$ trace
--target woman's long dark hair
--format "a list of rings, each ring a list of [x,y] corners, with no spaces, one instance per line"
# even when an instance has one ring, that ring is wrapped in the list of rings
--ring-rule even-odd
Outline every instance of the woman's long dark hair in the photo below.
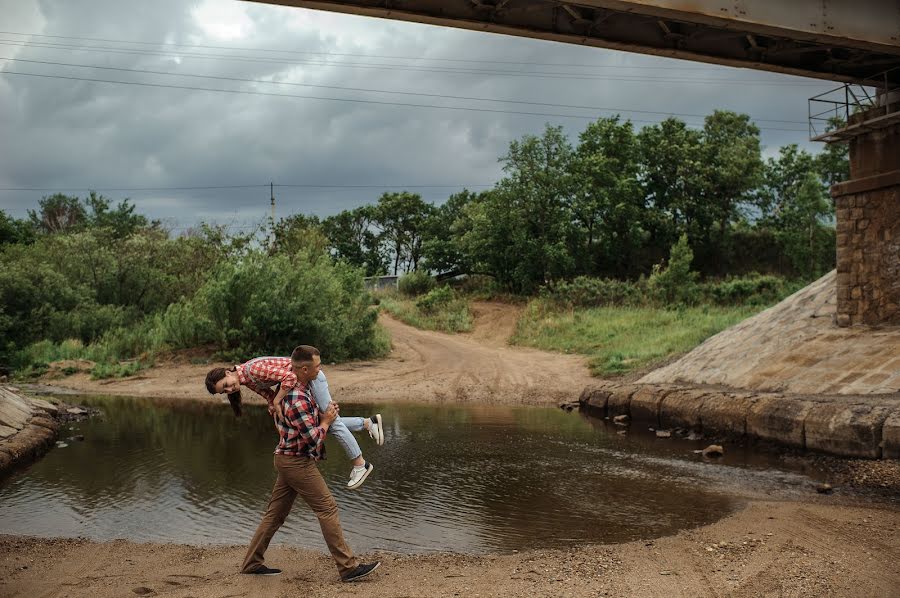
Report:
[[[215,368],[209,371],[206,377],[205,384],[207,389],[210,394],[216,394],[215,389],[215,385],[225,377],[227,371],[236,371],[236,365],[228,370],[224,368]],[[242,399],[240,390],[227,394],[227,397],[236,417],[240,417],[242,413],[241,403]]]

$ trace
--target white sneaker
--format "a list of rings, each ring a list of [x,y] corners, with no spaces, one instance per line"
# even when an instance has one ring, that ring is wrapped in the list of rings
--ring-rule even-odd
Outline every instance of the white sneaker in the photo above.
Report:
[[[374,468],[372,464],[366,461],[364,466],[358,467],[354,466],[350,475],[350,479],[347,484],[349,489],[355,489],[362,485],[363,483]]]
[[[377,445],[384,445],[384,433],[383,429],[382,418],[380,414],[376,414],[375,416],[370,417],[370,425],[368,431],[371,438],[375,441]]]

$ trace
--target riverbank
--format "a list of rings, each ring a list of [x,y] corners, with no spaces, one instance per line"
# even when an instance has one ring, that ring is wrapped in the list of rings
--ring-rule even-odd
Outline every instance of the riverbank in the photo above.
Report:
[[[17,388],[7,385],[0,385],[0,478],[14,468],[28,463],[42,456],[52,445],[57,436],[59,426],[56,420],[58,408],[54,405],[43,400],[24,396]]]
[[[832,497],[813,497],[803,502],[753,501],[743,510],[712,525],[653,540],[561,550],[545,550],[509,555],[476,556],[452,554],[409,555],[367,554],[363,558],[383,560],[383,567],[367,580],[353,585],[341,584],[329,556],[319,552],[274,545],[267,554],[268,564],[284,568],[284,575],[261,579],[237,574],[245,546],[210,547],[34,538],[0,536],[0,594],[11,597],[72,595],[99,598],[141,595],[206,598],[229,596],[289,595],[299,592],[316,596],[418,597],[469,596],[623,596],[633,597],[680,596],[894,596],[900,583],[900,510],[881,505],[863,506],[839,503]],[[293,517],[309,516],[299,507]]]
[[[392,338],[392,351],[387,359],[323,365],[332,395],[337,402],[390,402],[394,401],[479,403],[509,405],[554,405],[575,400],[586,386],[594,381],[583,357],[550,353],[528,348],[510,347],[504,342],[513,332],[516,319],[507,317],[509,310],[498,309],[485,314],[472,334],[450,334],[417,330],[385,315],[380,320]],[[160,364],[137,375],[121,379],[92,380],[86,372],[68,376],[42,379],[43,384],[85,394],[179,398],[213,401],[224,400],[210,395],[204,387],[205,374],[212,367],[233,365],[224,363],[200,364],[174,361]],[[244,401],[261,404],[262,400],[254,392],[243,390]],[[485,342],[483,330],[489,330],[494,341]]]

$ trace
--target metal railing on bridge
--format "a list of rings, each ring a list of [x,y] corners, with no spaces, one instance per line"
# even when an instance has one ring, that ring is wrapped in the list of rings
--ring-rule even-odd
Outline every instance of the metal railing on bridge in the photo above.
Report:
[[[860,83],[848,83],[837,88],[808,99],[809,136],[812,141],[820,141],[829,143],[845,141],[869,131],[886,127],[900,122],[900,83],[896,82],[900,67],[883,72]]]

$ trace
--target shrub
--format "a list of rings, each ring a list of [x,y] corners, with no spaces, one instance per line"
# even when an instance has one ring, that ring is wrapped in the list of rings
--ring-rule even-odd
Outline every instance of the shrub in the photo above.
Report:
[[[398,289],[400,293],[410,297],[418,296],[427,293],[435,287],[435,281],[426,271],[415,270],[402,276],[398,281]]]
[[[595,307],[607,305],[637,305],[646,300],[646,283],[644,279],[633,281],[595,278],[581,276],[569,281],[562,281],[551,287],[542,288],[542,296],[558,305],[570,308],[575,307]]]
[[[669,261],[665,269],[659,264],[655,265],[648,281],[648,287],[656,300],[665,304],[695,304],[699,298],[697,283],[698,273],[690,270],[693,254],[688,243],[687,235],[682,235],[671,249]]]
[[[445,285],[434,289],[416,300],[416,306],[422,311],[427,314],[432,314],[452,302],[455,298],[455,294],[450,287]]]

